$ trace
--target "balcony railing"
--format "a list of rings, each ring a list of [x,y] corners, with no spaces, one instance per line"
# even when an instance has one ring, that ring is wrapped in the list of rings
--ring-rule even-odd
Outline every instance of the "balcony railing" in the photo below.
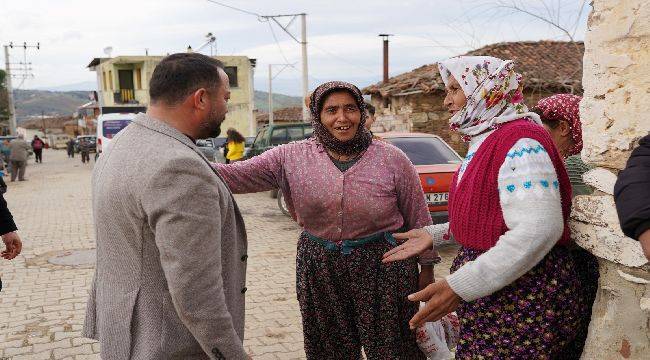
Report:
[[[121,89],[121,90],[114,92],[114,102],[118,104],[135,104],[139,103],[135,98],[135,94],[133,89]]]

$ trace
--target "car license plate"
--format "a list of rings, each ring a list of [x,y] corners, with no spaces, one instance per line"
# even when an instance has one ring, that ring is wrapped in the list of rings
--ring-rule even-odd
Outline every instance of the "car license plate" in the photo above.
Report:
[[[425,194],[426,200],[429,205],[443,205],[447,203],[448,203],[449,193],[445,192],[446,193],[429,193]]]

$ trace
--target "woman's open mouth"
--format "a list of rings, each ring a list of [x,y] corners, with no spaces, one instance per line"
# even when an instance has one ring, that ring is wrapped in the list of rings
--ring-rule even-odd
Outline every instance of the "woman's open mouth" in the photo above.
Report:
[[[334,127],[335,130],[341,132],[346,132],[352,128],[352,126],[340,126],[338,127]]]

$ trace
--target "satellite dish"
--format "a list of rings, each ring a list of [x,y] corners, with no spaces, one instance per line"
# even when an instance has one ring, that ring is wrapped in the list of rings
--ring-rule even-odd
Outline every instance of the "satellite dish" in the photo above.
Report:
[[[111,57],[111,52],[112,54],[113,49],[110,45],[109,47],[105,47],[103,50],[104,53],[109,57]]]

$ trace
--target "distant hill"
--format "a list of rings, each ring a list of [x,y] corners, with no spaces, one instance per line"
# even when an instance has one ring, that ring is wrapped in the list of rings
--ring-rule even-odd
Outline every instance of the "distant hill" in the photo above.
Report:
[[[73,91],[63,92],[36,90],[21,90],[19,89],[14,91],[14,95],[16,111],[16,117],[19,124],[30,117],[35,116],[39,116],[43,113],[46,116],[54,117],[71,115],[76,111],[77,107],[89,102],[88,91]]]
[[[88,102],[88,91],[58,91],[36,90],[15,90],[14,92],[17,120],[19,124],[31,117],[36,116],[41,116],[42,112],[47,116],[51,117],[68,116],[75,112],[78,107]],[[303,100],[299,97],[290,96],[279,94],[274,94],[273,98],[274,102],[274,110],[290,107],[301,106]],[[255,108],[262,112],[268,112],[268,93],[261,91],[255,91],[254,96]]]

